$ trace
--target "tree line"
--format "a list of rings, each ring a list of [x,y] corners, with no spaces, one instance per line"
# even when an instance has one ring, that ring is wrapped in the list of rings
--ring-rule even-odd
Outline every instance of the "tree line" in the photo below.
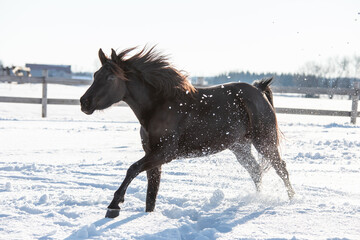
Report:
[[[246,71],[230,72],[211,77],[205,77],[205,82],[210,85],[222,84],[222,83],[238,81],[250,83],[256,80],[266,77],[275,77],[274,86],[297,87],[313,87],[336,88],[352,88],[354,81],[360,81],[360,56],[354,56],[352,57],[341,57],[343,58],[336,57],[330,58],[325,62],[321,63],[313,62],[309,62],[299,69],[299,73],[270,73],[272,72],[264,73],[253,73]]]

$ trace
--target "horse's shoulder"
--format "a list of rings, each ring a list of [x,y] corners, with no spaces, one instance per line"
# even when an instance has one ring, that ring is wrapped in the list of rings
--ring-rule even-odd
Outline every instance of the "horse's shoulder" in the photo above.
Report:
[[[179,121],[179,116],[178,112],[181,104],[174,101],[168,101],[157,104],[147,115],[145,123],[142,127],[144,132],[145,131],[150,135],[162,135],[169,131],[176,129],[176,127]]]

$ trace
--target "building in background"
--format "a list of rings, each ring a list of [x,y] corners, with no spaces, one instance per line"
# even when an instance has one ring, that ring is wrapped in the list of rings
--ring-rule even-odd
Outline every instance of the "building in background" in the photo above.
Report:
[[[26,77],[31,77],[30,68],[26,67],[14,66],[10,67],[6,67],[0,66],[0,76],[17,76],[21,77],[25,76]]]
[[[43,76],[43,71],[46,70],[48,71],[48,76],[51,77],[71,78],[72,73],[71,70],[71,65],[56,65],[36,64],[26,64],[25,66],[31,69],[31,76],[35,77],[39,77]]]

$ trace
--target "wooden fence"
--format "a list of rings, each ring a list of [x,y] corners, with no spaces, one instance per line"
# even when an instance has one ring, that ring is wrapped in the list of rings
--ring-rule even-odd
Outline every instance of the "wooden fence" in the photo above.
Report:
[[[337,116],[345,116],[350,117],[350,122],[355,125],[357,117],[360,117],[360,112],[358,112],[358,104],[360,92],[359,82],[354,82],[354,89],[328,88],[322,88],[290,87],[272,87],[273,93],[289,93],[306,94],[310,94],[315,95],[322,94],[331,96],[336,95],[344,95],[351,96],[352,104],[351,111],[344,111],[326,110],[308,109],[276,108],[277,113],[293,114],[312,115]]]
[[[16,103],[20,103],[41,104],[42,106],[42,117],[46,118],[47,114],[47,104],[70,105],[80,105],[79,99],[52,99],[47,97],[47,85],[50,84],[75,85],[90,85],[91,81],[87,80],[58,78],[48,77],[48,72],[45,70],[43,73],[43,77],[28,77],[6,76],[0,76],[0,82],[15,82],[21,84],[28,83],[37,84],[42,83],[42,98],[16,97],[8,97],[0,96],[0,102]]]
[[[272,87],[274,93],[285,93],[308,94],[344,95],[351,96],[352,102],[352,107],[351,111],[343,111],[323,110],[309,109],[287,108],[276,108],[276,113],[293,114],[314,115],[337,116],[345,116],[350,117],[351,124],[356,124],[357,117],[360,117],[360,112],[358,112],[358,104],[360,92],[359,86],[359,82],[354,82],[354,89],[341,89],[319,88],[313,88],[281,87]],[[10,97],[0,96],[0,102],[17,103],[21,103],[42,104],[42,117],[47,117],[47,104],[74,105],[79,105],[80,103],[79,99],[55,99],[47,97],[47,84],[80,85],[90,85],[92,81],[86,80],[55,78],[48,77],[46,70],[43,77],[27,77],[5,76],[0,76],[0,82],[32,83],[42,83],[42,98]]]

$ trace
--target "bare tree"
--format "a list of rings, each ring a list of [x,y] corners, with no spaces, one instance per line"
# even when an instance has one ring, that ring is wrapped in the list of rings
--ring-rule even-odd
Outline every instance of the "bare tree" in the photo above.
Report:
[[[360,79],[360,56],[354,55],[352,61],[353,64],[354,74],[353,78],[355,79],[357,79],[355,78]]]
[[[305,65],[300,69],[300,73],[306,75],[313,75],[318,77],[321,73],[322,66],[321,66],[317,63],[313,61],[305,63]]]

